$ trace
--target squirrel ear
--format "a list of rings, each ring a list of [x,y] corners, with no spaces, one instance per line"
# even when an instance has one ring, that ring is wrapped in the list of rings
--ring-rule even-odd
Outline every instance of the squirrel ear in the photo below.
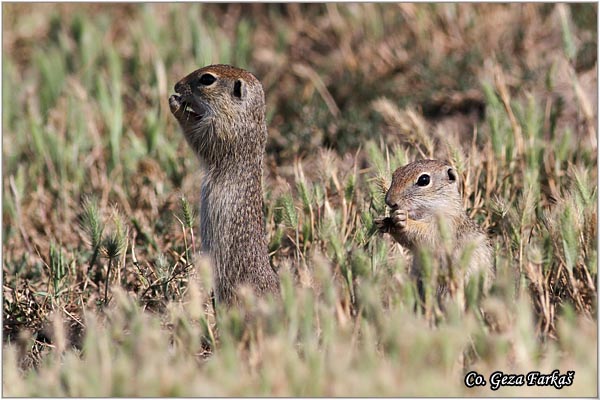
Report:
[[[241,99],[246,96],[246,88],[243,82],[243,81],[239,79],[235,81],[233,91],[233,95],[238,98]]]
[[[456,171],[452,168],[450,168],[447,170],[449,181],[451,182],[455,182],[457,179],[457,175]]]

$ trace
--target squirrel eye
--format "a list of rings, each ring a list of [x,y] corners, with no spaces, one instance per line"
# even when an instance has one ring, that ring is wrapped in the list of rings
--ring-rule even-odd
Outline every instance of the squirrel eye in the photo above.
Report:
[[[429,185],[430,181],[430,176],[427,174],[422,174],[418,179],[416,184],[419,186],[423,187]]]
[[[211,74],[207,73],[201,76],[199,80],[199,83],[205,86],[209,86],[210,85],[216,81],[216,77]]]

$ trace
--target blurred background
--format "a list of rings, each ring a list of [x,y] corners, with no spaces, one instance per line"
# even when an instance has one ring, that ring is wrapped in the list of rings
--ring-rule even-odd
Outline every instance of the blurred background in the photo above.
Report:
[[[198,225],[181,214],[183,196],[196,208],[199,198],[200,167],[169,111],[168,99],[176,82],[191,71],[209,64],[225,63],[248,69],[264,84],[269,134],[265,167],[265,206],[273,266],[293,273],[299,282],[311,281],[301,271],[312,271],[314,250],[322,251],[335,274],[342,274],[348,299],[353,299],[357,276],[377,278],[376,285],[396,284],[386,275],[371,277],[366,262],[380,257],[383,266],[388,262],[389,241],[367,242],[372,232],[372,214],[385,212],[382,190],[394,167],[422,157],[450,158],[465,176],[465,205],[470,215],[490,233],[507,269],[513,271],[520,289],[530,285],[539,335],[555,338],[555,309],[566,299],[578,313],[595,318],[596,245],[597,113],[597,4],[571,4],[151,4],[2,3],[2,65],[3,215],[4,341],[14,340],[23,329],[29,329],[39,340],[26,345],[24,352],[44,348],[39,341],[53,307],[48,295],[75,316],[102,302],[106,261],[89,263],[95,248],[89,244],[89,195],[96,199],[100,215],[109,221],[117,207],[122,220],[113,231],[127,228],[127,252],[119,253],[127,267],[115,280],[149,310],[183,297],[187,280],[188,233]],[[164,272],[169,295],[159,295],[150,283]],[[317,229],[330,211],[334,217],[331,232]],[[543,268],[539,274],[524,272],[527,265]],[[549,214],[560,226],[539,222]],[[339,307],[349,314],[354,299]],[[571,212],[560,208],[573,200]],[[540,275],[547,286],[533,284]],[[81,324],[71,322],[76,337]]]

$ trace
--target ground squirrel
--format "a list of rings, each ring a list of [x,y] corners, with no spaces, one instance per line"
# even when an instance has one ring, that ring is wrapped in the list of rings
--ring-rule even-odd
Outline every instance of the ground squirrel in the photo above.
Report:
[[[179,123],[187,141],[205,167],[206,171],[201,190],[200,230],[203,251],[210,256],[214,265],[214,290],[217,303],[231,305],[238,301],[237,290],[240,285],[249,286],[259,296],[271,293],[279,293],[279,278],[269,262],[263,208],[262,175],[267,132],[265,117],[265,101],[262,85],[255,76],[244,70],[226,65],[212,65],[197,70],[180,80],[174,87],[176,94],[170,95],[169,102],[171,111]]]
[[[461,259],[466,260],[462,276],[465,282],[474,272],[482,272],[485,277],[485,287],[488,288],[493,275],[492,256],[489,240],[479,226],[467,216],[462,206],[461,195],[459,191],[459,177],[457,171],[447,163],[435,160],[419,160],[397,169],[393,174],[392,183],[385,197],[385,202],[391,210],[390,217],[379,217],[375,221],[379,231],[390,234],[398,243],[407,248],[415,255],[419,250],[428,249],[439,259],[441,268],[448,267],[449,262],[454,266],[461,265]],[[414,256],[411,272],[419,277],[421,270],[419,257]],[[438,288],[438,293],[446,291],[443,285]]]

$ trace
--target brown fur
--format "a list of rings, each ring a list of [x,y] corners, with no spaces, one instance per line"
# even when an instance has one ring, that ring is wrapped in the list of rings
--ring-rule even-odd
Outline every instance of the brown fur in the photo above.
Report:
[[[227,65],[211,65],[193,72],[182,79],[174,86],[177,93],[169,98],[171,111],[178,121],[188,142],[207,170],[202,183],[201,196],[200,230],[203,251],[210,256],[214,265],[214,288],[216,301],[228,305],[238,302],[238,290],[241,285],[250,286],[258,296],[279,293],[279,279],[269,262],[263,211],[262,173],[267,131],[265,120],[265,102],[262,86],[256,77],[247,71]],[[208,84],[201,80],[208,74],[216,79]]]
[[[463,209],[459,187],[459,177],[455,169],[447,163],[435,160],[419,160],[397,169],[393,174],[392,183],[386,195],[386,203],[392,211],[391,216],[377,218],[376,223],[381,232],[389,233],[396,241],[413,252],[428,248],[437,257],[441,267],[448,267],[448,261],[456,265],[465,251],[472,250],[471,255],[463,275],[465,280],[474,272],[483,272],[488,277],[494,276],[490,243],[484,232],[468,217]],[[418,184],[419,178],[425,175],[429,176],[429,184],[421,186]],[[412,269],[418,276],[421,268],[415,256]],[[441,229],[447,232],[447,239],[443,240]],[[489,286],[489,278],[485,286]]]

